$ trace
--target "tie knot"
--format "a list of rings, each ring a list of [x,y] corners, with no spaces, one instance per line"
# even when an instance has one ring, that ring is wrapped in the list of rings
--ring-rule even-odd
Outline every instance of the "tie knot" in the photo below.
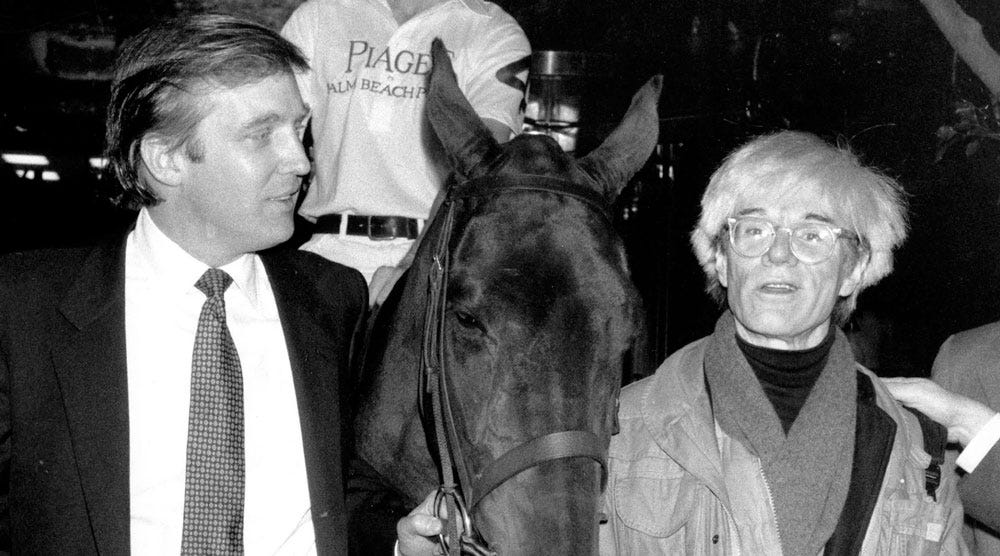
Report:
[[[205,294],[209,298],[222,296],[233,280],[226,272],[216,268],[210,268],[203,274],[195,284],[195,287]]]

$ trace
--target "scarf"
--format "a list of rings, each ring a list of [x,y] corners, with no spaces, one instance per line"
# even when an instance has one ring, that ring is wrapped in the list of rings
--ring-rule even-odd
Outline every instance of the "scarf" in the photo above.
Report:
[[[834,327],[831,327],[825,339],[815,347],[804,350],[787,351],[757,346],[748,343],[737,335],[737,344],[761,384],[766,395],[771,402],[782,424],[783,430],[787,434],[826,364],[828,355],[835,338]]]
[[[778,416],[746,359],[737,346],[734,318],[728,311],[719,320],[707,346],[704,364],[715,418],[722,430],[760,458],[765,478],[770,488],[783,550],[785,556],[812,556],[820,553],[835,528],[847,496],[853,462],[857,390],[855,361],[845,336],[838,330],[824,368],[786,436]]]

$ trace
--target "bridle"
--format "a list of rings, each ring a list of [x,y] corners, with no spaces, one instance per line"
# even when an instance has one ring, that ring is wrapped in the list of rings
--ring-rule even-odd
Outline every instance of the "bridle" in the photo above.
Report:
[[[474,478],[463,455],[451,403],[452,386],[445,365],[444,348],[445,316],[447,300],[447,285],[450,267],[450,244],[458,201],[492,197],[511,192],[541,192],[579,200],[586,207],[612,225],[606,202],[599,194],[566,180],[544,176],[520,175],[516,176],[491,176],[467,181],[451,187],[442,207],[443,226],[435,247],[429,281],[428,301],[425,316],[422,355],[421,392],[430,395],[432,403],[431,413],[443,480],[434,500],[434,513],[439,516],[442,506],[447,508],[449,519],[438,540],[449,556],[462,554],[494,555],[473,527],[471,513],[486,495],[520,472],[545,462],[566,458],[589,458],[600,464],[602,472],[602,488],[606,481],[607,468],[603,443],[594,432],[583,430],[560,431],[543,435],[513,448],[487,465],[478,478]],[[448,538],[461,539],[459,543],[449,542]],[[452,469],[458,472],[457,483]],[[421,412],[427,415],[422,402]]]

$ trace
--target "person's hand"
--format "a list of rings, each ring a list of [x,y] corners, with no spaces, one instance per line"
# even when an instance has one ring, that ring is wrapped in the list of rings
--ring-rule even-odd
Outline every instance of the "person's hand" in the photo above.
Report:
[[[949,391],[928,379],[903,377],[882,379],[892,395],[902,404],[916,409],[947,428],[948,432],[948,440],[966,446],[996,413],[988,407],[974,400]]]
[[[369,288],[369,302],[371,307],[382,304],[389,294],[398,279],[405,272],[405,267],[391,266],[381,266],[374,272]]]
[[[432,556],[442,554],[442,550],[436,536],[441,532],[443,525],[442,521],[433,515],[433,506],[436,492],[431,492],[418,507],[411,511],[409,515],[397,521],[398,555],[403,556]]]

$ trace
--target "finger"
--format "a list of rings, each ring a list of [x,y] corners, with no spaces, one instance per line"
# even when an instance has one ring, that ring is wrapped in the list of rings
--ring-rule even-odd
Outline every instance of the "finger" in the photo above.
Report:
[[[883,377],[881,379],[883,383],[887,384],[904,384],[913,380],[913,377]]]
[[[932,382],[928,379],[915,377],[892,377],[890,378],[881,378],[882,382],[887,385],[900,386],[906,385],[911,386],[916,386]]]
[[[447,519],[448,515],[446,499],[442,498],[438,500],[437,495],[437,491],[431,491],[425,498],[409,515],[424,514],[433,516],[436,515],[443,519]],[[436,509],[435,506],[435,502],[439,502]]]
[[[434,502],[436,497],[437,491],[432,491],[428,494],[427,494],[420,504],[410,512],[410,515],[414,515],[420,513],[429,515],[433,515],[433,510]]]
[[[441,520],[432,516],[424,514],[414,514],[400,520],[397,525],[397,533],[400,538],[417,536],[424,537],[428,537],[436,535],[440,533],[443,526]]]
[[[908,378],[902,378],[884,379],[883,382],[892,396],[900,400],[919,401],[922,399],[929,399],[944,394],[941,388],[935,383],[927,379],[919,378]]]
[[[885,381],[885,385],[887,389],[894,398],[899,399],[906,396],[907,393],[911,391],[911,384],[905,382],[889,381]]]

